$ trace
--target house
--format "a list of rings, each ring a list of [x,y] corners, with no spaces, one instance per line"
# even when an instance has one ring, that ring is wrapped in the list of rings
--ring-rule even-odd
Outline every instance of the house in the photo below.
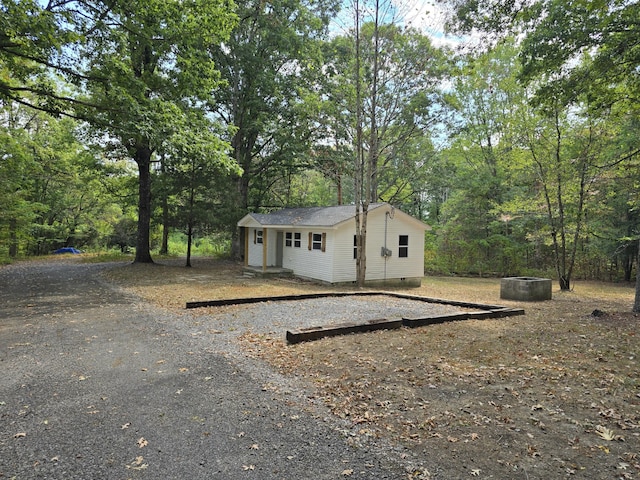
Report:
[[[265,273],[272,268],[286,269],[296,276],[332,284],[351,283],[356,281],[355,205],[327,207],[290,208],[267,214],[249,213],[236,224],[244,230],[244,255],[245,267]],[[400,284],[419,287],[424,273],[424,232],[431,227],[386,203],[378,203],[369,205],[367,221],[366,258],[366,284]]]

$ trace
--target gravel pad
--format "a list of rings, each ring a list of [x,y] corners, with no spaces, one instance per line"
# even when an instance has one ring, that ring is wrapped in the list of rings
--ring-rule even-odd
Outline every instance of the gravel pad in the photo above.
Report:
[[[268,301],[254,304],[219,307],[210,307],[206,309],[207,316],[212,322],[213,327],[223,330],[232,329],[255,333],[273,333],[293,329],[328,326],[349,322],[362,322],[374,319],[390,319],[406,317],[418,317],[430,315],[445,315],[468,310],[462,307],[413,300],[384,295],[368,296],[326,297],[313,299],[272,302]]]

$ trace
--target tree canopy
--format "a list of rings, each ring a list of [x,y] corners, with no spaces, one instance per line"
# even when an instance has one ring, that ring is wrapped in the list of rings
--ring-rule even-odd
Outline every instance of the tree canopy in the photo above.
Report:
[[[138,224],[136,262],[151,262],[149,234],[151,214],[151,178],[150,169],[154,154],[173,133],[176,119],[197,111],[204,117],[207,103],[220,78],[207,51],[210,44],[219,42],[228,36],[235,19],[228,1],[193,0],[187,1],[168,0],[139,2],[121,1],[110,2],[92,1],[49,2],[45,7],[34,1],[12,0],[4,3],[4,37],[1,41],[3,65],[13,75],[0,83],[0,92],[7,100],[25,104],[55,114],[63,114],[87,121],[98,135],[118,144],[137,163],[139,180]],[[25,92],[30,93],[34,101],[25,96]]]
[[[640,7],[638,1],[495,0],[447,0],[450,30],[483,40],[475,51],[440,47],[432,35],[406,19],[395,2],[377,0],[342,3],[332,0],[252,1],[235,4],[228,0],[70,1],[4,0],[0,10],[0,256],[47,253],[60,246],[135,248],[135,262],[152,262],[151,252],[158,242],[166,254],[170,230],[184,234],[189,246],[196,237],[215,235],[242,251],[236,221],[249,211],[267,211],[283,207],[343,203],[359,204],[361,247],[365,245],[367,203],[385,200],[433,225],[426,239],[426,270],[437,273],[556,276],[562,289],[571,288],[574,277],[629,281],[638,270],[639,202]]]

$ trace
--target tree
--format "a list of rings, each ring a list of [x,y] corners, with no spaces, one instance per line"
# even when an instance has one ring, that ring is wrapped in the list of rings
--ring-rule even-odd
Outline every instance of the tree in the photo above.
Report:
[[[190,125],[179,125],[174,137],[169,140],[167,149],[164,153],[164,175],[167,176],[168,192],[173,198],[180,211],[176,223],[184,227],[187,238],[187,249],[186,266],[191,268],[191,250],[193,237],[198,229],[206,230],[207,226],[215,223],[213,218],[225,199],[224,179],[232,175],[238,175],[242,173],[237,165],[226,153],[227,146],[220,138],[220,134],[207,122],[196,116],[195,121],[201,120],[200,126]]]
[[[508,196],[507,166],[515,161],[517,153],[515,142],[517,118],[523,106],[524,90],[516,83],[517,67],[515,59],[517,51],[513,43],[506,43],[500,47],[483,55],[460,57],[458,61],[458,72],[447,95],[447,107],[451,112],[448,124],[449,146],[441,152],[442,161],[449,167],[442,171],[447,178],[439,182],[451,187],[446,202],[440,210],[443,224],[439,231],[440,242],[445,254],[455,261],[455,270],[478,272],[513,272],[519,265],[514,257],[513,236],[503,228],[499,207]]]
[[[172,133],[174,120],[192,111],[200,111],[202,115],[212,92],[218,85],[219,76],[208,53],[208,46],[226,38],[234,22],[233,5],[230,0],[151,0],[143,2],[89,0],[81,1],[50,2],[45,6],[34,0],[7,0],[3,5],[3,27],[0,39],[0,56],[11,80],[0,82],[0,95],[48,112],[81,118],[89,122],[106,141],[117,141],[137,164],[139,179],[138,228],[136,262],[151,262],[149,235],[151,212],[151,179],[150,168],[154,154]],[[24,92],[29,92],[36,97],[36,102],[27,101]],[[56,76],[66,79],[68,83],[63,86]]]
[[[7,234],[10,256],[15,257],[19,251],[31,254],[42,254],[63,246],[74,246],[80,248],[93,245],[99,241],[102,215],[113,201],[104,186],[101,172],[95,154],[78,140],[78,123],[68,118],[55,119],[46,114],[12,101],[2,111],[3,122],[0,138],[4,153],[0,166],[1,175],[0,190],[3,200],[3,211],[0,215],[0,225],[8,227]]]
[[[615,103],[631,101],[626,105],[637,114],[637,105],[640,98],[640,81],[636,72],[640,65],[640,50],[637,43],[640,36],[640,3],[622,0],[568,3],[561,0],[541,0],[526,2],[515,2],[508,0],[499,0],[489,3],[466,0],[444,0],[454,8],[450,24],[455,30],[468,32],[475,28],[490,32],[498,37],[505,32],[517,32],[523,40],[520,57],[523,67],[521,77],[523,81],[536,86],[538,103],[543,105],[548,98],[568,104],[586,100],[589,104],[602,112]],[[633,310],[640,313],[640,268],[637,268],[636,295]],[[625,153],[621,160],[634,157],[640,150],[637,145],[630,153]]]
[[[335,160],[339,160],[345,144],[349,143],[353,160],[354,192],[356,207],[356,239],[359,251],[364,255],[366,240],[366,222],[369,203],[384,200],[400,200],[410,196],[418,189],[411,186],[412,181],[419,178],[419,172],[433,151],[429,149],[421,155],[416,152],[416,146],[427,144],[423,140],[438,117],[441,97],[438,87],[446,72],[444,54],[432,46],[428,38],[415,29],[401,27],[393,2],[375,0],[371,2],[353,2],[354,27],[345,35],[334,38],[327,49],[328,59],[325,69],[328,77],[324,84],[328,86],[327,101],[331,106],[323,110],[325,124],[327,124],[325,143],[334,145]],[[366,270],[366,260],[356,256],[356,267],[363,284]],[[401,179],[399,172],[407,175]]]
[[[354,191],[355,203],[356,275],[358,287],[364,287],[366,279],[366,254],[367,220],[372,173],[371,168],[371,163],[365,162],[363,130],[363,104],[362,53],[360,0],[355,0],[354,9],[355,67],[353,71],[353,81],[355,85],[355,166],[354,170],[355,186]]]
[[[561,290],[570,290],[572,273],[575,265],[578,245],[582,233],[589,194],[599,172],[594,163],[601,148],[602,137],[599,133],[596,125],[588,119],[579,123],[575,115],[569,126],[567,110],[557,104],[538,124],[536,130],[527,132],[528,150],[533,161],[533,169],[539,188],[547,218],[547,228],[552,241],[556,270]]]
[[[185,2],[174,0],[154,0],[143,3],[116,2],[112,8],[102,10],[96,25],[96,34],[88,38],[83,54],[91,75],[112,79],[109,85],[94,82],[86,84],[92,103],[100,106],[99,110],[84,110],[84,115],[101,131],[118,140],[138,166],[139,181],[138,230],[135,262],[151,262],[149,238],[151,214],[151,165],[154,153],[158,151],[166,140],[174,135],[176,123],[190,125],[185,119],[196,112],[204,118],[203,105],[218,84],[219,76],[207,52],[211,42],[223,40],[232,26],[232,17],[228,12],[228,2],[196,0]]]
[[[8,245],[8,250],[4,255],[14,258],[18,255],[20,242],[28,237],[32,223],[41,209],[39,205],[32,202],[30,198],[34,173],[37,167],[29,148],[32,143],[27,127],[36,116],[35,112],[25,112],[25,109],[14,103],[8,103],[2,110],[2,125],[0,129],[0,151],[4,153],[0,157],[0,203],[2,207],[0,211],[0,244]]]
[[[229,127],[232,156],[242,169],[243,173],[228,190],[229,226],[236,235],[235,221],[250,209],[255,210],[272,205],[272,191],[282,184],[281,180],[308,167],[311,163],[308,159],[316,121],[314,114],[317,110],[317,95],[311,87],[315,84],[322,64],[319,40],[326,31],[329,20],[335,12],[337,2],[333,0],[312,1],[304,0],[262,2],[257,0],[239,3],[238,12],[239,22],[226,42],[211,42],[210,50],[227,86],[214,94],[216,118]],[[239,241],[234,240],[235,254],[240,255]]]
[[[37,0],[4,0],[0,7],[0,98],[9,103],[14,102],[46,113],[73,115],[73,106],[83,102],[71,92],[60,88],[60,82],[63,77],[77,82],[90,79],[84,72],[74,56],[75,50],[73,46],[81,43],[83,34],[89,28],[90,18],[83,15],[92,9],[90,3],[72,1],[66,2],[41,2]]]

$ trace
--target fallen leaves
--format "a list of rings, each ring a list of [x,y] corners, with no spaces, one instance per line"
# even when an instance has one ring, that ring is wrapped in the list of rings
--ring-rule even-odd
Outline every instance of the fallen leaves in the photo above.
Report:
[[[147,446],[148,446],[148,441],[143,437],[142,437],[138,439],[137,444],[139,448],[143,448]]]
[[[145,461],[144,460],[143,456],[137,456],[134,461],[127,465],[126,466],[127,469],[135,470],[138,471],[147,469],[149,465],[146,463],[142,463]]]
[[[263,334],[238,330],[243,351],[253,357],[268,360],[281,374],[292,374],[313,386],[309,397],[348,423],[348,441],[365,442],[377,437],[406,449],[409,459],[429,451],[429,461],[443,469],[442,478],[460,478],[460,458],[470,459],[467,473],[477,477],[512,478],[526,470],[532,478],[558,478],[570,475],[596,479],[601,471],[636,474],[638,460],[623,457],[621,450],[640,451],[640,418],[637,408],[639,396],[637,379],[639,342],[636,316],[610,315],[606,321],[593,319],[589,314],[595,307],[614,312],[632,303],[632,289],[577,281],[575,292],[555,292],[553,301],[527,305],[525,316],[495,320],[455,322],[406,331],[382,332],[334,338],[293,346],[287,345],[280,333]],[[411,293],[428,296],[494,304],[497,300],[499,279],[426,278],[422,288]],[[201,298],[240,297],[256,286],[245,278],[221,291],[214,265],[210,275],[209,290],[193,291],[194,283],[166,282],[167,288],[155,283],[146,289],[159,301],[184,307],[178,295]],[[213,310],[203,310],[200,331],[217,335],[220,325],[206,320]],[[224,264],[224,282],[231,284],[239,272]],[[278,291],[271,282],[266,294],[301,293]],[[265,383],[265,390],[271,397],[282,393]],[[599,424],[606,430],[595,430]]]
[[[620,435],[615,434],[615,432],[610,429],[600,425],[595,426],[595,431],[598,436],[604,440],[609,441],[624,441],[624,437]]]

